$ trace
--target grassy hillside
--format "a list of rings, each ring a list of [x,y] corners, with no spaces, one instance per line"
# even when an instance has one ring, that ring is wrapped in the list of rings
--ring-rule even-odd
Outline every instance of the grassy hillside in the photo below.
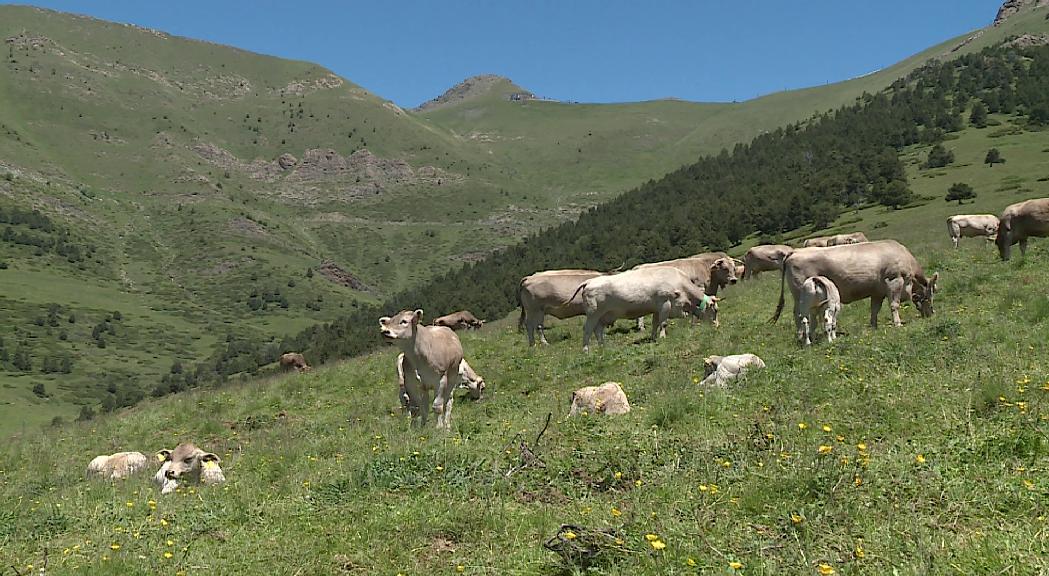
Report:
[[[27,429],[103,401],[125,403],[158,389],[175,362],[188,365],[215,352],[264,349],[269,356],[286,346],[280,337],[340,316],[490,253],[687,162],[773,128],[849,102],[864,91],[876,91],[929,58],[966,53],[1020,32],[1047,30],[1043,9],[1022,13],[966,44],[962,37],[878,73],[834,85],[774,95],[740,104],[701,104],[673,100],[611,106],[506,99],[519,87],[499,82],[447,106],[409,113],[314,64],[281,60],[129,26],[29,8],[0,6],[0,28],[7,52],[0,70],[0,210],[38,210],[54,224],[48,233],[15,223],[11,233],[53,244],[62,237],[82,248],[78,258],[18,241],[0,243],[0,314],[11,332],[3,335],[8,353],[25,350],[32,366],[26,372],[0,360],[0,434]],[[349,287],[318,272],[326,260],[360,282]],[[70,373],[44,369],[71,359]],[[230,371],[254,368],[244,354],[243,368],[234,360]],[[124,320],[106,323],[118,311]]]
[[[580,321],[550,322],[551,346],[528,351],[513,316],[462,337],[469,360],[490,384],[487,399],[455,403],[452,434],[410,429],[396,408],[392,349],[299,376],[252,382],[216,391],[202,390],[146,403],[118,414],[21,438],[0,449],[1,560],[24,571],[39,568],[46,554],[51,572],[102,574],[216,571],[245,574],[582,573],[541,546],[564,524],[577,525],[575,542],[588,541],[594,530],[613,530],[593,568],[604,574],[868,574],[1045,573],[1049,568],[1045,529],[1049,498],[1049,367],[1047,357],[1049,242],[1036,240],[1026,258],[1002,264],[990,243],[970,239],[952,250],[943,220],[955,212],[993,212],[1024,198],[1049,195],[1049,131],[994,136],[1001,127],[964,130],[948,143],[956,163],[931,172],[909,167],[912,188],[934,199],[903,210],[872,208],[844,215],[834,229],[862,229],[874,238],[898,238],[942,281],[934,318],[921,320],[909,304],[903,311],[905,327],[869,330],[867,302],[848,304],[838,325],[844,334],[836,343],[798,349],[788,320],[768,326],[780,285],[771,275],[728,289],[720,329],[673,324],[668,339],[652,344],[633,331],[616,331],[590,356],[580,353]],[[193,487],[163,498],[144,476],[118,483],[85,481],[82,470],[92,455],[130,448],[149,452],[189,438],[221,455],[229,483],[222,487]],[[565,419],[572,389],[609,380],[622,381],[634,409],[626,417]],[[759,353],[769,367],[726,389],[700,388],[704,355],[746,352]],[[941,198],[953,181],[971,182],[980,196],[962,208]],[[516,472],[523,440],[546,464]],[[1008,163],[989,168],[981,162],[988,145],[999,147]],[[905,157],[923,161],[927,148],[913,147]],[[553,415],[549,429],[535,442],[548,413]]]

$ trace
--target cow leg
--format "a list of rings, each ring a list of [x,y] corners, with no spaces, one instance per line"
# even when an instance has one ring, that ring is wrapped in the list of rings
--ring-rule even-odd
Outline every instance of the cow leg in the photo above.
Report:
[[[902,277],[898,277],[886,281],[888,290],[891,314],[892,314],[893,325],[897,327],[902,326],[902,322],[899,314],[899,310],[901,302],[905,293],[909,287],[910,283]]]
[[[959,242],[960,238],[957,236],[953,236],[952,234],[952,241],[955,249],[959,248]]]
[[[1026,252],[1028,243],[1028,239],[1027,238],[1023,238],[1023,239],[1019,241],[1019,247],[1021,252],[1021,256],[1024,257],[1026,256]]]
[[[639,332],[643,332],[645,329],[645,323],[644,316],[642,316],[637,318],[636,322],[637,328]]]
[[[828,307],[824,312],[823,319],[826,336],[828,342],[833,342],[836,338],[836,316],[833,310]]]
[[[540,335],[542,336],[541,328],[542,318],[541,316],[537,321],[535,314],[526,312],[525,319],[525,325],[529,347],[535,346],[535,332],[538,327],[540,330]]]
[[[804,315],[796,318],[797,331],[796,335],[799,345],[809,346],[811,345],[810,332],[810,322],[808,317]]]
[[[428,391],[421,382],[414,366],[405,361],[405,390],[408,396],[408,407],[411,421],[421,427],[425,425],[427,418],[427,413],[424,407],[428,404]]]
[[[442,378],[443,390],[440,389],[434,401],[434,408],[437,409],[439,401],[441,403],[438,420],[438,429],[451,430],[451,419],[452,407],[454,400],[454,392],[460,384],[460,377],[457,366],[448,368],[446,375]]]
[[[584,323],[583,344],[583,351],[589,353],[589,343],[591,335],[600,323],[600,315],[596,313],[588,314]]]
[[[654,342],[658,338],[666,338],[666,329],[669,317],[672,310],[672,303],[669,301],[665,301],[661,306],[657,312],[653,313],[653,327],[652,338]]]
[[[872,328],[877,329],[877,318],[885,296],[881,296],[871,295],[871,312],[870,323]]]

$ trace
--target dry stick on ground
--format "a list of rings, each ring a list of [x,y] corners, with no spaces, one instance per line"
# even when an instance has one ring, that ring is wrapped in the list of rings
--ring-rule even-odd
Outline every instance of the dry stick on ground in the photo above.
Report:
[[[510,468],[504,476],[508,478],[513,474],[528,467],[533,467],[546,468],[545,462],[528,446],[526,442],[521,441],[518,447],[520,452],[521,464]],[[549,425],[552,417],[552,413],[548,413],[543,427],[537,435],[533,443],[537,449],[539,442]],[[512,445],[520,436],[519,432],[507,445]]]

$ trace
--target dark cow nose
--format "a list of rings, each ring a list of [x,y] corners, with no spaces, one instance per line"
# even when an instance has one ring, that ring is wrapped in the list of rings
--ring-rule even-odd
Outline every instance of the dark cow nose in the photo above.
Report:
[[[736,284],[738,280],[737,278],[733,278],[729,280],[730,284]]]
[[[174,471],[169,469],[165,473],[165,477],[168,479],[175,479],[175,473]]]

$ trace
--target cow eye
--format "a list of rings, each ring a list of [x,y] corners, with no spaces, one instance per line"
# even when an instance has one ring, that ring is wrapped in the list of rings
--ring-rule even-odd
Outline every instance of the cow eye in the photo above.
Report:
[[[403,325],[407,325],[408,321],[406,320],[402,320],[401,323]]]
[[[192,462],[193,458],[191,457],[184,459],[184,463],[189,464]]]

